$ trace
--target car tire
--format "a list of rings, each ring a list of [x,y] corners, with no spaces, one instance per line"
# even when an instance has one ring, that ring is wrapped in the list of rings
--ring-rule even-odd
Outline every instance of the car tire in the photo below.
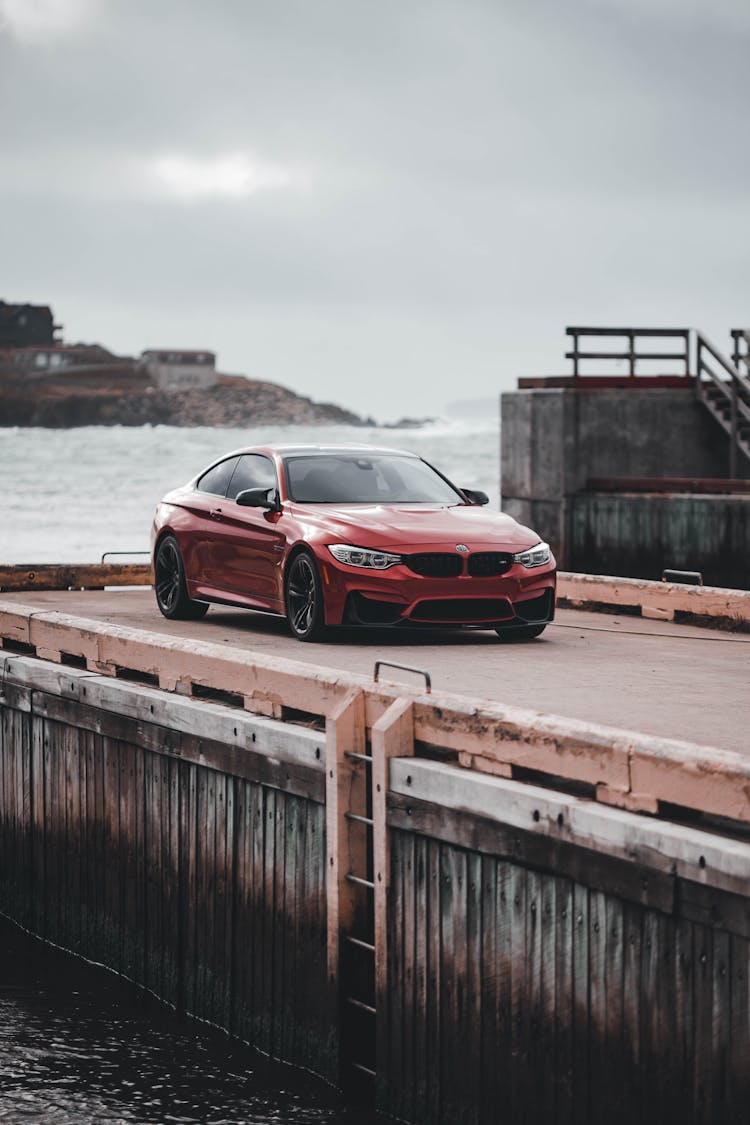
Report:
[[[293,557],[287,572],[285,586],[285,603],[287,619],[291,630],[295,637],[302,641],[320,641],[325,635],[325,617],[322,585],[315,560],[306,550]]]
[[[529,625],[511,628],[506,628],[500,627],[495,630],[500,640],[504,642],[511,642],[517,640],[527,640],[539,637],[544,631],[546,627],[546,624]]]
[[[171,535],[166,535],[158,543],[154,558],[154,589],[158,608],[164,617],[175,620],[196,620],[202,618],[208,610],[208,603],[191,599],[187,593],[183,560],[177,540]]]

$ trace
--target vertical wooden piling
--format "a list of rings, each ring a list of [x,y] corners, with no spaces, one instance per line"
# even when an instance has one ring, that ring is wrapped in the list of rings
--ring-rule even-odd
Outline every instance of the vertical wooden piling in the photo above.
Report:
[[[374,912],[376,1040],[377,1103],[386,1105],[386,1093],[384,1087],[387,1081],[389,1029],[388,1012],[388,966],[389,926],[388,909],[391,874],[390,838],[387,823],[387,799],[390,761],[395,757],[411,757],[414,752],[414,734],[413,705],[409,699],[399,699],[373,724],[371,736],[372,756],[373,865],[374,869]]]
[[[326,884],[327,910],[327,963],[330,1000],[330,1021],[332,1034],[340,1041],[347,982],[342,980],[343,943],[354,934],[358,917],[362,912],[363,886],[351,878],[366,880],[367,876],[367,855],[366,838],[359,825],[348,818],[347,814],[355,810],[365,812],[367,804],[367,780],[364,761],[367,749],[364,694],[360,689],[350,691],[326,723],[326,823],[327,845]]]

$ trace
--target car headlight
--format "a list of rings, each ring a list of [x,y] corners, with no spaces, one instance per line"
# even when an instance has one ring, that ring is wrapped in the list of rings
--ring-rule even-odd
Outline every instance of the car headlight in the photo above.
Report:
[[[522,552],[518,553],[513,556],[515,563],[519,563],[527,568],[534,568],[545,564],[549,562],[551,558],[551,549],[547,543],[541,542],[533,547]]]
[[[400,555],[341,544],[328,545],[328,549],[337,561],[352,566],[380,570],[386,569],[403,561]]]

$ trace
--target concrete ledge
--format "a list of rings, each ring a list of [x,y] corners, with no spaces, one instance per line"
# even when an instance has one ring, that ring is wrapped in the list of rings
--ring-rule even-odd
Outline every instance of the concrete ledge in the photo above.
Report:
[[[652,814],[664,802],[750,824],[750,756],[552,715],[447,693],[424,694],[400,684],[375,683],[366,676],[334,671],[287,659],[266,657],[251,651],[102,623],[55,612],[48,613],[14,603],[12,608],[0,605],[0,639],[54,663],[84,661],[88,671],[114,677],[123,672],[148,677],[162,689],[187,696],[202,688],[230,695],[251,713],[289,719],[301,712],[327,720],[333,719],[352,688],[363,692],[365,726],[369,731],[396,700],[409,699],[413,704],[413,737],[422,747],[450,754],[459,765],[478,774],[513,777],[518,769],[548,776],[551,788],[569,782],[586,783],[599,803]]]
[[[750,631],[750,591],[745,591],[703,586],[690,586],[628,578],[560,572],[558,576],[558,604],[573,608],[620,607],[646,618],[673,620],[685,616],[691,619],[703,619],[714,627]]]

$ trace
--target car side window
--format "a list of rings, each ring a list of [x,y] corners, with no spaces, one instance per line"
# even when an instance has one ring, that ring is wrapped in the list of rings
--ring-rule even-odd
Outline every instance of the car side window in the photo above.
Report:
[[[246,489],[261,488],[269,489],[277,487],[277,479],[276,472],[273,462],[267,457],[257,454],[247,454],[240,456],[226,494],[228,499],[235,499],[238,494]]]
[[[207,471],[198,481],[197,487],[200,491],[224,497],[237,464],[238,458],[234,457],[223,461]]]

